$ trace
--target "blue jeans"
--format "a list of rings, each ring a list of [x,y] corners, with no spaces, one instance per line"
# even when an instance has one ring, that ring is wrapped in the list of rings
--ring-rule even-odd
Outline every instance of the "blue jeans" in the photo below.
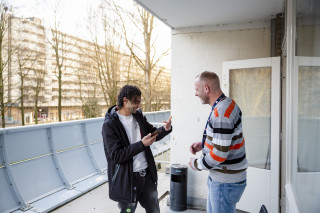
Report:
[[[134,213],[136,209],[137,205],[138,201],[142,207],[145,208],[146,213],[160,213],[160,209],[158,199],[157,185],[153,182],[151,176],[149,172],[148,171],[144,177],[140,176],[139,173],[134,172],[133,177],[133,186],[134,190],[133,195],[136,202],[132,203],[123,203],[119,202],[118,205],[119,208],[121,213]]]
[[[236,183],[225,183],[217,182],[208,177],[208,189],[207,208],[207,212],[210,213],[235,213],[236,211],[236,204],[240,199],[245,189],[246,185],[246,180]]]

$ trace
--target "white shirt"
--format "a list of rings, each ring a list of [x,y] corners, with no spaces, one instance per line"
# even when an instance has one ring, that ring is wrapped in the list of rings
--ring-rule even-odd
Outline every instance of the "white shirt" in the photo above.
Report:
[[[124,127],[128,137],[130,144],[133,144],[140,141],[141,140],[141,136],[140,127],[138,124],[138,123],[132,114],[128,116],[126,116],[122,115],[117,112],[118,115],[121,122]],[[143,151],[133,157],[133,172],[141,171],[142,169],[146,169],[148,166],[145,155],[145,152]]]

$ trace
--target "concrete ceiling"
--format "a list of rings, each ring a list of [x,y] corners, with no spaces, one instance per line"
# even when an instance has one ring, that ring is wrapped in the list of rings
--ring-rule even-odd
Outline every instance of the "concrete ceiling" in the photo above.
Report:
[[[261,21],[268,21],[276,16],[275,15],[282,12],[284,3],[284,0],[133,0],[135,1],[161,20],[166,24],[173,29],[199,27],[205,27],[217,25],[232,24],[240,24]]]

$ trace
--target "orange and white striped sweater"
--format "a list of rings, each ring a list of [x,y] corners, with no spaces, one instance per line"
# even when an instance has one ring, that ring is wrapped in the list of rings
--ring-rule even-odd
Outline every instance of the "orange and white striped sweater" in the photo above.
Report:
[[[242,114],[240,109],[236,103],[230,98],[227,97],[218,103],[214,109],[209,120],[206,132],[207,133],[205,141],[203,145],[203,156],[197,160],[198,169],[203,170],[210,170],[210,177],[216,181],[227,183],[233,183],[242,181],[246,179],[246,170],[248,166],[245,149],[245,140],[243,135],[242,122]]]

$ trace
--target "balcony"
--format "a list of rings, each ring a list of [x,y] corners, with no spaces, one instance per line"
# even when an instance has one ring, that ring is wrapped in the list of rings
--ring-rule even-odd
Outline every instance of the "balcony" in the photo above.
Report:
[[[28,212],[46,212],[54,210],[53,212],[92,212],[96,210],[107,212],[112,209],[117,213],[116,203],[108,198],[108,179],[106,174],[107,164],[104,153],[101,133],[101,129],[104,118],[97,118],[75,121],[31,126],[25,127],[15,127],[0,130],[0,169],[1,191],[5,196],[0,196],[0,212],[13,212],[17,213]],[[170,162],[168,153],[170,150],[170,135],[160,141],[152,145],[151,148],[157,162],[167,166]],[[148,120],[155,126],[162,126],[162,123],[156,123],[165,120],[169,117],[170,111],[144,113]],[[165,197],[169,190],[169,175],[162,172],[158,172],[159,176],[159,198]],[[162,205],[163,210],[167,208],[163,198]],[[74,199],[75,200],[60,208],[56,208]],[[79,202],[86,206],[87,210],[77,204]],[[76,206],[76,209],[70,209],[70,206]],[[136,212],[142,212],[141,206]]]

